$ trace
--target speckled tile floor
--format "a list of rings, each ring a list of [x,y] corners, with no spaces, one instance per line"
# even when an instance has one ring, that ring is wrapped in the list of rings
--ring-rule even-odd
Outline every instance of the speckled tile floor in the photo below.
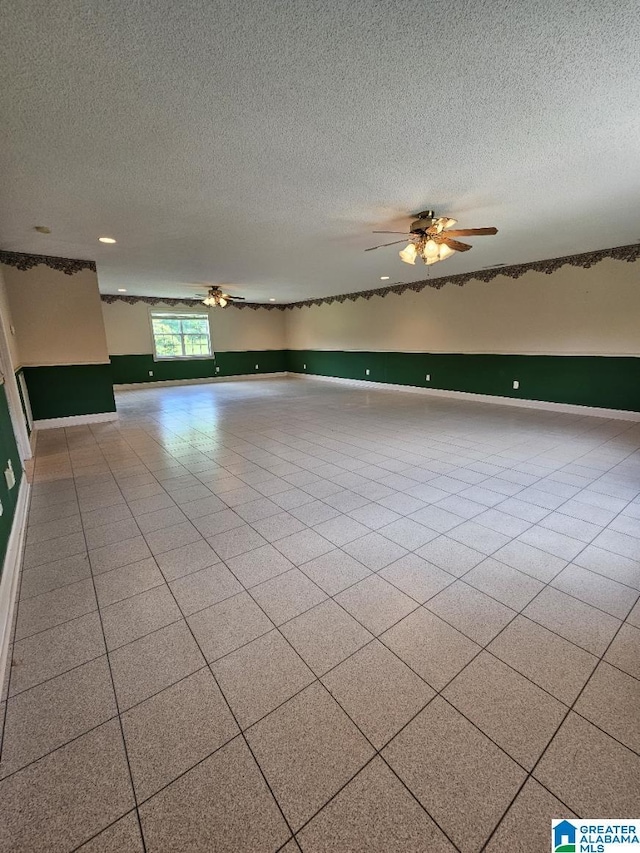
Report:
[[[42,432],[38,439],[29,524],[10,668],[1,706],[4,731],[0,769],[0,849],[4,851],[201,853],[361,851],[365,853],[548,851],[551,817],[634,816],[640,785],[640,429],[639,423],[512,408],[296,379],[269,380],[119,392],[120,422]]]

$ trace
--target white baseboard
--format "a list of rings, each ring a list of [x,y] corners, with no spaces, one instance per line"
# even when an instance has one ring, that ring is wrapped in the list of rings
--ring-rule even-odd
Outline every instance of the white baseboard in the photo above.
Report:
[[[298,374],[290,373],[289,375],[304,379],[312,379],[380,390],[393,390],[454,399],[488,403],[521,408],[527,408],[611,419],[617,419],[635,421],[640,421],[640,412],[542,401],[504,397],[474,393],[369,381],[365,380],[323,376],[312,374]]]
[[[215,376],[191,379],[173,380],[153,380],[148,382],[119,384],[114,385],[114,391],[133,390],[140,390],[145,388],[177,386],[199,384],[214,384],[225,382],[256,380],[268,378],[280,378],[289,375],[284,371],[273,373],[246,374],[230,376]]]
[[[0,582],[0,690],[4,684],[11,633],[17,588],[24,547],[30,487],[26,477],[23,473],[10,535]]]
[[[39,429],[46,429],[66,427],[113,421],[118,419],[118,412],[104,412],[102,413],[81,415],[47,419],[35,420],[33,424],[34,430]]]

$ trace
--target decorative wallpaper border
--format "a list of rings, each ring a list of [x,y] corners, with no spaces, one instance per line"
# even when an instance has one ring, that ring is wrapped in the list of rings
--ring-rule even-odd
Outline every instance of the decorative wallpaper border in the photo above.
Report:
[[[282,310],[327,304],[335,302],[355,301],[362,298],[367,300],[374,296],[383,297],[390,293],[401,294],[408,291],[419,292],[428,287],[439,290],[448,284],[462,286],[472,280],[488,282],[500,276],[516,279],[530,271],[551,274],[566,265],[589,268],[608,258],[630,262],[640,259],[640,243],[557,258],[507,266],[501,266],[450,276],[445,276],[398,284],[376,289],[289,303],[277,307]]]
[[[38,265],[44,265],[54,270],[62,272],[67,275],[72,275],[86,269],[96,272],[96,265],[95,261],[24,253],[5,251],[0,251],[0,263],[17,268],[18,270],[25,271],[29,270]]]
[[[539,272],[549,275],[566,265],[587,269],[609,258],[630,263],[640,259],[640,243],[521,264],[495,267],[452,276],[445,276],[413,282],[396,284],[380,288],[275,305],[249,302],[230,303],[234,308],[256,310],[261,309],[282,311],[291,309],[363,299],[368,300],[374,296],[384,297],[392,293],[419,292],[427,288],[440,289],[449,284],[462,286],[472,280],[488,282],[500,276],[516,279],[531,271]],[[161,303],[173,306],[200,304],[200,300],[137,296],[123,296],[116,294],[104,294],[100,297],[107,303],[121,301],[131,304],[142,302],[153,305]]]

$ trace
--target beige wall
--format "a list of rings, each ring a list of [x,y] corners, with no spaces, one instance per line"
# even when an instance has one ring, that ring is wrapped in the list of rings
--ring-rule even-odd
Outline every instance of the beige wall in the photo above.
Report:
[[[238,309],[229,307],[225,309],[209,309],[213,349],[218,352],[281,349],[285,347],[285,320],[283,311],[259,309]],[[151,310],[166,311],[184,311],[191,310],[183,306],[173,307],[161,304],[153,306],[141,302],[130,304],[119,301],[111,304],[101,302],[110,355],[144,354],[153,353],[153,347],[149,315]],[[201,309],[193,309],[200,313],[208,310],[203,305]]]
[[[16,332],[17,354],[21,365],[28,366],[104,363],[109,361],[96,273],[86,269],[69,276],[40,264],[26,272],[4,265],[3,269],[8,305]]]
[[[550,275],[531,272],[516,280],[501,276],[488,283],[473,280],[462,287],[449,284],[439,290],[428,288],[419,293],[391,294],[381,297],[285,311],[289,349],[455,352],[473,353],[572,354],[640,355],[640,262],[629,263],[607,259],[590,269],[564,267]]]

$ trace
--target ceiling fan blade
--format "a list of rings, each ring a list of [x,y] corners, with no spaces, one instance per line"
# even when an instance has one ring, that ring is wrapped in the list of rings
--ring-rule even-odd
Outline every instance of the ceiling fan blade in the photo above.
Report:
[[[397,231],[375,230],[371,232],[373,233],[386,234],[405,234],[408,236],[409,232],[401,231],[403,232]]]
[[[449,238],[441,233],[439,242],[443,243],[453,250],[460,252],[465,252],[471,249],[473,247],[471,245],[454,240]]]
[[[232,300],[238,300],[245,301],[245,297],[243,297],[234,295],[227,298],[229,298]]]
[[[372,251],[378,248],[385,247],[408,241],[406,237],[405,239],[391,242],[386,244],[382,244],[378,246],[368,248],[363,251]]]
[[[439,217],[432,219],[432,224],[426,229],[426,233],[432,235],[441,233],[445,228],[449,228],[457,223],[457,220],[447,217]]]
[[[470,236],[493,235],[498,234],[498,229],[494,227],[488,227],[484,228],[478,228],[460,229],[446,230],[445,234],[452,237],[463,236]]]

